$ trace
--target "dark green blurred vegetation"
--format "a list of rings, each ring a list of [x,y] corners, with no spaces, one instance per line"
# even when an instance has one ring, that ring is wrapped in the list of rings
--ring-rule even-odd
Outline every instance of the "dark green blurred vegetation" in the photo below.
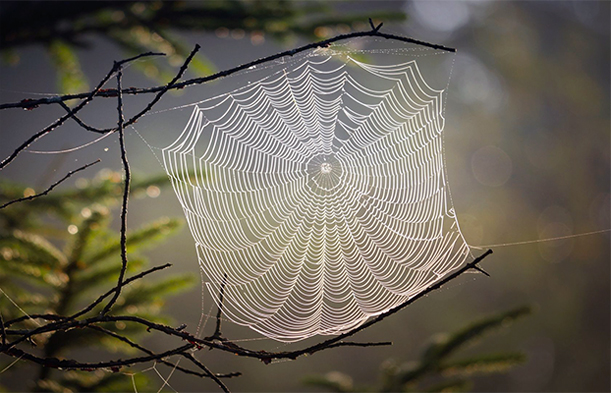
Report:
[[[0,211],[0,284],[5,296],[0,296],[0,306],[4,321],[32,314],[72,315],[115,286],[121,267],[119,232],[111,229],[111,209],[122,196],[122,174],[104,169],[94,179],[77,181],[78,188],[55,192],[33,200],[14,204]],[[135,315],[151,321],[168,324],[173,320],[163,310],[164,302],[174,295],[189,289],[198,278],[188,274],[166,274],[161,278],[151,276],[135,282],[125,287],[110,314],[118,315]],[[132,389],[132,381],[125,373],[73,371],[61,372],[19,361],[11,370],[26,366],[34,376],[28,387],[36,391],[68,392],[73,391],[124,391]],[[66,358],[84,356],[102,348],[102,353],[133,355],[136,349],[96,329],[74,329],[35,336],[33,343],[42,357],[49,358]],[[129,253],[128,273],[134,274],[145,269],[149,261],[140,251],[148,247],[162,247],[161,242],[180,228],[181,222],[175,219],[161,218],[128,232],[127,249]],[[167,183],[167,176],[134,181],[131,191],[132,196],[157,196],[160,187]],[[100,327],[119,334],[140,343],[146,330],[142,325],[120,323],[101,324]],[[30,194],[34,190],[3,180],[0,184],[0,204]],[[133,377],[141,388],[152,388],[145,374],[139,373]],[[30,329],[36,327],[35,319],[14,324],[13,329]],[[1,362],[1,370],[15,359],[5,357]],[[104,302],[90,312],[94,316],[102,310]]]
[[[173,67],[180,66],[193,47],[180,35],[186,32],[212,32],[221,37],[230,35],[235,38],[249,36],[252,43],[256,45],[264,42],[266,36],[278,41],[287,41],[299,36],[311,40],[321,39],[331,35],[336,31],[349,32],[353,23],[362,28],[367,27],[364,23],[369,17],[383,20],[387,22],[404,20],[404,13],[378,11],[364,15],[357,12],[338,13],[325,1],[308,1],[304,2],[263,0],[258,1],[214,0],[210,1],[3,1],[0,5],[0,50],[8,63],[18,64],[19,58],[17,49],[32,44],[45,46],[57,73],[58,87],[62,93],[74,93],[87,91],[87,80],[81,69],[78,57],[78,50],[92,48],[91,38],[98,36],[110,41],[122,48],[126,57],[150,51],[162,52],[168,55],[165,67],[156,60],[145,60],[135,63],[146,75],[160,82],[168,82],[174,75]],[[200,76],[212,73],[215,68],[206,56],[207,47],[203,49],[191,62],[189,69],[194,75]]]
[[[303,384],[320,387],[333,392],[462,392],[471,390],[473,386],[472,376],[506,372],[516,366],[526,362],[526,353],[519,352],[482,353],[456,359],[454,355],[479,342],[488,334],[502,328],[506,328],[516,320],[530,314],[533,310],[528,306],[524,306],[496,314],[472,323],[448,335],[438,335],[427,345],[417,362],[399,363],[394,360],[388,360],[381,365],[381,381],[379,386],[375,387],[354,386],[351,376],[333,370],[325,375],[316,375],[303,378]]]

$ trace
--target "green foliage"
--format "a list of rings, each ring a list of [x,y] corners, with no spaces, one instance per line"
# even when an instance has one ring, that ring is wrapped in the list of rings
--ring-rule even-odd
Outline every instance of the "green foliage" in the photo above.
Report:
[[[521,352],[506,352],[495,354],[486,353],[475,356],[458,359],[452,359],[452,355],[475,343],[491,332],[507,326],[518,319],[533,312],[529,306],[523,306],[518,308],[497,314],[472,323],[453,333],[436,339],[427,346],[418,361],[400,364],[392,360],[385,361],[381,367],[382,385],[374,389],[354,388],[351,377],[338,372],[333,372],[323,375],[310,376],[303,380],[305,384],[324,388],[329,391],[338,392],[372,391],[385,392],[414,392],[418,391],[427,392],[461,392],[468,391],[473,387],[473,382],[467,378],[477,375],[504,372],[525,362],[527,357]]]
[[[389,22],[406,19],[402,12],[375,12],[365,15],[335,11],[328,2],[318,1],[301,2],[285,1],[243,1],[218,0],[214,1],[200,1],[48,2],[29,1],[11,2],[0,2],[0,49],[7,64],[17,64],[19,58],[15,49],[32,44],[44,44],[58,72],[58,84],[63,94],[86,91],[86,80],[78,62],[77,49],[90,47],[90,37],[97,35],[111,41],[125,51],[127,56],[153,51],[167,53],[167,63],[162,66],[158,60],[143,59],[133,65],[150,78],[166,83],[175,75],[172,67],[180,66],[193,47],[180,33],[189,32],[214,32],[220,37],[231,37],[235,39],[250,37],[251,42],[256,45],[262,43],[266,36],[278,41],[287,41],[299,36],[312,40],[325,38],[333,34],[348,32],[351,25],[360,29],[369,28],[365,23],[368,17]],[[214,67],[201,51],[192,61],[189,70],[197,76],[213,73]]]
[[[57,72],[58,80],[58,90],[66,94],[77,93],[88,90],[88,84],[85,76],[80,66],[78,58],[70,46],[65,42],[59,39],[51,42],[48,46],[47,51]]]
[[[91,181],[77,180],[78,188],[52,192],[47,196],[12,205],[0,211],[0,286],[7,296],[0,296],[0,306],[4,321],[30,314],[51,314],[67,316],[79,311],[99,296],[115,286],[121,266],[119,234],[110,228],[112,206],[116,205],[122,191],[121,174],[104,169]],[[135,315],[160,323],[170,323],[169,318],[162,313],[162,306],[167,298],[191,287],[195,280],[191,275],[164,275],[162,279],[147,278],[136,281],[124,288],[110,314]],[[123,373],[72,371],[59,373],[41,367],[35,380],[34,390],[59,392],[74,391],[117,391],[132,390],[132,380]],[[133,354],[136,350],[125,342],[115,339],[97,328],[58,331],[46,336],[36,336],[34,342],[44,357],[65,357],[77,349],[101,349],[108,352]],[[127,239],[129,260],[128,276],[143,270],[148,264],[147,258],[140,253],[145,247],[155,246],[179,229],[181,224],[177,219],[162,218],[127,232]],[[131,195],[155,193],[168,181],[166,176],[137,180],[132,183]],[[129,325],[119,322],[99,326],[137,342],[146,330],[140,325]],[[0,201],[5,202],[32,192],[22,186],[2,181],[0,185]],[[10,327],[15,329],[32,328],[36,322],[27,320]],[[132,375],[139,387],[144,387],[147,382],[143,374]],[[104,302],[90,312],[95,316],[104,307]],[[14,359],[3,359],[0,369]]]

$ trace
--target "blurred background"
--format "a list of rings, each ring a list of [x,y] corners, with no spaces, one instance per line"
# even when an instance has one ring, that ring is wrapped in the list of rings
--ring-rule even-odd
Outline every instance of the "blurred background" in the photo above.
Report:
[[[309,42],[354,30],[368,30],[367,16],[384,23],[383,31],[457,48],[447,104],[445,136],[447,169],[456,213],[468,243],[473,246],[525,242],[610,229],[610,3],[606,1],[502,1],[179,2],[169,3],[70,2],[2,2],[0,8],[3,60],[0,71],[0,103],[90,89],[112,68],[112,61],[149,50],[168,52],[167,58],[138,62],[125,71],[124,86],[154,86],[170,79],[196,42],[203,46],[186,77],[206,75]],[[478,378],[473,388],[478,391],[608,391],[610,387],[610,247],[609,232],[554,241],[501,246],[481,266],[492,275],[467,274],[412,306],[357,336],[360,341],[394,341],[393,347],[332,349],[297,361],[267,364],[211,351],[198,354],[214,372],[242,371],[245,376],[227,381],[233,391],[300,391],[316,389],[303,384],[304,376],[339,371],[351,377],[355,385],[376,385],[381,364],[392,357],[402,362],[416,359],[425,344],[438,334],[454,330],[479,317],[524,304],[534,305],[536,313],[482,344],[491,351],[520,350],[526,353],[528,362],[506,373]],[[23,154],[0,174],[41,191],[68,171],[100,157],[104,167],[121,170],[116,134],[90,146],[65,154]],[[0,156],[6,157],[25,139],[63,114],[59,107],[44,106],[33,110],[9,109],[0,111]],[[133,131],[126,136],[132,172],[143,177],[164,172],[153,153],[159,154],[154,128],[143,120],[143,139]],[[191,235],[185,227],[175,238],[150,252],[153,265],[172,261],[174,271],[200,275]],[[130,203],[130,227],[161,216],[182,217],[182,210],[170,187]],[[177,322],[194,329],[213,303],[197,288],[168,301],[167,309]],[[45,151],[67,149],[92,141],[96,136],[80,130],[75,124],[67,124],[30,148]],[[116,123],[115,100],[97,99],[81,116],[94,126],[109,127]],[[249,347],[282,350],[300,347],[316,339],[290,346],[258,338],[254,332],[225,323],[224,334],[231,338],[249,339]],[[170,108],[202,99],[202,86],[166,96],[155,110]],[[207,391],[215,389],[214,383],[174,374],[169,383],[177,391]],[[150,97],[126,97],[126,115],[135,114]],[[158,132],[180,131],[183,125],[166,121]],[[219,82],[206,87],[206,97],[225,90]],[[23,391],[22,381],[12,381],[11,389]],[[91,176],[100,168],[81,173],[79,177]],[[151,342],[153,348],[163,348],[164,342]]]

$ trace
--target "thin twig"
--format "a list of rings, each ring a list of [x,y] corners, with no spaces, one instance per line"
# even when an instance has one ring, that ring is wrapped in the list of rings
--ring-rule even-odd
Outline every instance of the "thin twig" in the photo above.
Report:
[[[163,95],[171,89],[175,88],[177,81],[183,76],[187,69],[191,61],[195,55],[199,50],[201,48],[199,44],[196,44],[194,48],[186,59],[176,75],[167,85],[165,85],[143,110],[131,118],[125,123],[125,127],[133,124],[137,122],[139,118],[151,110],[154,105],[161,99]]]
[[[381,27],[381,24],[369,31],[356,32],[339,35],[328,39],[306,45],[269,56],[223,71],[205,77],[195,78],[179,83],[174,84],[170,89],[181,89],[188,86],[201,84],[230,75],[248,68],[286,56],[291,56],[310,49],[321,47],[325,47],[332,43],[343,40],[360,37],[376,37],[394,40],[449,52],[456,52],[456,49],[411,38],[398,35],[382,33],[377,30]],[[11,108],[34,108],[40,105],[49,104],[53,103],[59,100],[64,101],[87,97],[87,93],[81,93],[49,98],[35,99],[28,99],[14,103],[0,104],[0,110]],[[159,86],[148,88],[129,88],[123,90],[123,94],[127,94],[134,95],[148,93],[155,93],[163,90],[166,86]],[[116,97],[118,91],[111,89],[95,93],[96,97]]]
[[[29,315],[24,315],[5,322],[5,327],[8,327],[16,323],[18,323],[27,320],[38,319],[42,319],[50,321],[64,320],[66,318],[65,317],[54,314],[27,314]]]
[[[372,29],[372,31],[374,31],[376,32],[382,27],[383,23],[381,22],[378,26],[374,26],[373,21],[370,17],[369,19],[369,23]]]
[[[492,253],[492,250],[488,250],[483,254],[448,276],[427,288],[400,305],[382,314],[347,332],[303,349],[293,351],[277,352],[255,351],[241,347],[231,342],[208,341],[204,339],[198,339],[188,333],[177,331],[170,327],[143,320],[133,317],[114,317],[108,316],[105,320],[122,321],[130,321],[144,324],[150,329],[158,330],[167,334],[178,336],[193,343],[198,343],[205,346],[233,353],[240,356],[253,357],[261,360],[265,363],[269,363],[274,359],[293,359],[305,355],[310,355],[333,346],[345,339],[373,325],[394,314],[441,287],[466,272],[473,269],[486,257]]]
[[[225,273],[221,286],[219,294],[219,300],[216,318],[216,325],[215,330],[212,336],[207,337],[204,339],[211,341],[216,339],[222,341],[227,341],[222,335],[221,330],[221,322],[222,310],[224,298],[224,291],[226,284],[227,278],[227,274]]]
[[[216,329],[212,336],[202,339],[197,338],[184,330],[152,322],[136,316],[115,316],[107,314],[120,296],[122,288],[131,282],[170,265],[156,267],[124,280],[127,268],[127,207],[131,175],[125,145],[125,127],[134,123],[154,106],[168,90],[204,83],[227,76],[245,69],[286,56],[291,56],[309,49],[329,46],[333,42],[358,37],[376,37],[401,41],[420,45],[435,49],[454,52],[454,49],[408,38],[379,32],[382,24],[375,26],[370,19],[371,31],[345,34],[253,61],[206,77],[193,79],[178,83],[199,48],[198,44],[188,57],[176,76],[167,85],[144,89],[132,88],[122,89],[122,65],[144,56],[157,55],[151,52],[114,63],[112,70],[92,92],[37,100],[24,100],[16,104],[2,104],[0,108],[19,107],[31,109],[41,104],[59,103],[68,113],[63,117],[25,142],[0,164],[0,169],[5,166],[34,141],[55,128],[71,117],[84,129],[96,132],[118,131],[125,177],[121,218],[121,255],[122,265],[117,285],[82,310],[69,317],[47,314],[39,314],[18,318],[5,322],[0,319],[0,333],[3,337],[0,352],[50,367],[95,369],[109,367],[117,372],[120,367],[155,360],[189,374],[210,377],[227,393],[227,388],[219,378],[239,375],[239,373],[215,374],[193,356],[190,351],[204,346],[229,352],[240,356],[256,358],[267,364],[276,359],[295,359],[300,356],[314,353],[327,349],[349,346],[362,347],[391,345],[390,341],[366,343],[342,341],[347,338],[381,321],[471,269],[483,271],[477,264],[493,251],[487,252],[400,305],[380,315],[345,333],[300,350],[280,352],[257,351],[241,347],[221,336],[221,317],[226,277],[220,289]],[[90,328],[111,336],[147,354],[149,356],[97,363],[84,363],[73,360],[60,360],[53,358],[41,358],[23,351],[15,346],[39,334],[84,327]],[[186,340],[188,344],[172,350],[157,354],[119,334],[103,328],[97,324],[119,321],[127,322],[146,326],[148,330],[154,330]],[[116,128],[102,130],[87,125],[75,114],[94,97],[117,97],[119,118]],[[123,113],[123,94],[137,94],[158,93],[144,109],[125,122]],[[12,324],[34,318],[39,318],[50,322],[34,329],[10,330],[5,329]],[[182,367],[178,367],[163,359],[173,355],[182,355],[204,372],[200,373]],[[76,319],[89,312],[109,296],[113,296],[100,315],[81,320]],[[102,90],[101,88],[116,71],[117,75],[117,88]],[[72,111],[63,101],[86,98]],[[12,342],[7,343],[7,334],[20,336]],[[84,169],[92,163],[67,175]],[[49,188],[48,192],[60,182]]]
[[[67,318],[69,319],[74,319],[90,311],[107,297],[116,292],[117,288],[115,287],[108,291],[104,294],[98,297],[97,299],[82,310]],[[169,263],[154,267],[138,274],[127,279],[120,284],[116,284],[123,287],[127,285],[132,282],[142,278],[147,275],[155,272],[173,266]]]
[[[68,321],[72,321],[82,315],[87,313],[93,309],[105,299],[117,291],[115,286],[104,294],[100,296],[94,301],[82,310],[68,317],[64,317],[53,314],[37,314],[25,315],[21,317],[10,320],[5,323],[7,327],[11,325],[25,320],[38,318],[53,321],[60,321],[53,324],[46,325],[31,331],[12,345],[15,345],[24,340],[37,334],[61,329],[62,324]],[[126,286],[132,282],[140,279],[147,275],[166,268],[172,266],[169,262],[163,265],[154,267],[129,278],[122,283],[121,286]],[[77,322],[76,326],[81,324]]]
[[[131,177],[131,172],[127,156],[125,144],[123,106],[122,83],[122,67],[118,65],[117,76],[117,89],[118,93],[117,98],[118,123],[120,148],[121,152],[121,157],[124,173],[124,186],[121,213],[120,243],[121,247],[121,259],[122,263],[115,294],[104,308],[101,313],[103,315],[110,311],[110,310],[120,295],[122,287],[122,283],[128,266],[127,249],[127,215]]]
[[[62,178],[53,184],[44,191],[38,194],[33,195],[26,197],[19,198],[8,202],[0,206],[0,210],[14,203],[26,201],[30,200],[46,195],[51,191],[58,185],[69,178],[74,174],[87,168],[100,162],[102,160],[98,159],[81,167],[76,169],[69,172]]]
[[[350,331],[300,351],[293,352],[293,355],[299,356],[305,354],[312,354],[355,334],[375,324],[405,308],[421,298],[426,296],[430,293],[440,288],[447,283],[453,280],[467,271],[473,269],[486,257],[493,252],[489,249],[483,254],[453,273],[447,276],[443,279],[428,287],[424,290],[400,305],[370,320]]]

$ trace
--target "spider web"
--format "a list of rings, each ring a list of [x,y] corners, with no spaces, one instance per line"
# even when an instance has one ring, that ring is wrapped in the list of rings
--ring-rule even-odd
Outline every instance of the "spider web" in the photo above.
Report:
[[[412,52],[412,59],[404,62],[407,50],[392,50],[391,60],[376,65],[360,57],[375,52],[334,46],[268,65],[264,71],[268,74],[231,91],[195,104],[183,133],[163,151],[163,162],[185,214],[210,294],[216,299],[223,286],[223,314],[231,320],[279,341],[297,341],[317,334],[330,335],[343,333],[402,303],[461,265],[470,254],[456,221],[446,177],[443,157],[444,92],[428,85]],[[440,53],[421,49],[420,56]]]

